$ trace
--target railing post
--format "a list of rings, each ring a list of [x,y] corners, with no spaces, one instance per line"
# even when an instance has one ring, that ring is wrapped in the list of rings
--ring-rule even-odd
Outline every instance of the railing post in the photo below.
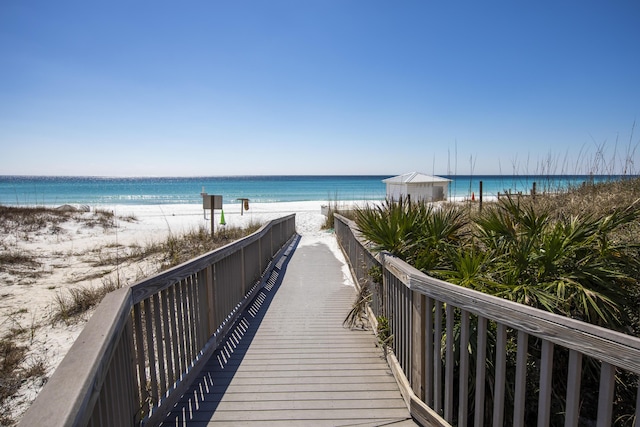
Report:
[[[410,346],[413,350],[411,356],[411,363],[412,369],[411,376],[412,388],[415,394],[423,401],[425,396],[424,381],[425,355],[424,353],[425,333],[425,322],[424,322],[426,303],[425,296],[420,293],[415,291],[410,291],[413,293],[412,316],[412,345]]]

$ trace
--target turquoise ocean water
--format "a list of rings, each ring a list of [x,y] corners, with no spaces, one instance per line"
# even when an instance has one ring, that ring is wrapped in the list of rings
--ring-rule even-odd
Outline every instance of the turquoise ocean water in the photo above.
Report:
[[[52,206],[64,204],[104,205],[125,204],[202,204],[201,191],[222,195],[224,203],[239,203],[238,198],[248,198],[253,202],[330,201],[363,200],[383,200],[385,196],[385,184],[381,181],[391,175],[370,176],[260,176],[127,178],[0,176],[0,205],[25,206],[41,205]],[[538,192],[559,190],[571,185],[579,185],[586,181],[602,181],[627,177],[566,175],[562,176],[445,176],[451,180],[448,196],[450,200],[479,195],[479,182],[483,181],[483,195],[494,196],[499,192],[518,192],[529,193],[534,181]]]

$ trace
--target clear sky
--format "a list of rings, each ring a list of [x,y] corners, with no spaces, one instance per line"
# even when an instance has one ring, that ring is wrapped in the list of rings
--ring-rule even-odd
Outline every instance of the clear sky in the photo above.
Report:
[[[636,0],[531,1],[277,0],[259,1],[1,0],[0,5],[0,175],[196,176],[203,175],[326,174],[398,174],[412,171],[439,174],[623,173],[640,173],[640,3]]]

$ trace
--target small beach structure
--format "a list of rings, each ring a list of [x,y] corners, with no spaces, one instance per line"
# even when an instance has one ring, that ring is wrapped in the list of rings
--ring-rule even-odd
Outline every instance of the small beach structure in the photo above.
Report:
[[[411,172],[382,180],[386,185],[386,197],[390,200],[399,200],[402,198],[407,198],[413,201],[425,201],[429,202],[446,200],[450,179],[440,177],[436,176],[432,176],[417,172]]]

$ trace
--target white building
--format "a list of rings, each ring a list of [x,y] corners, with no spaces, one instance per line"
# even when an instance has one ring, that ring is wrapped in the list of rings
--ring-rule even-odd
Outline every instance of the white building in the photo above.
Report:
[[[408,198],[412,201],[428,201],[426,202],[446,200],[448,192],[449,179],[435,176],[432,176],[416,172],[412,172],[382,180],[386,185],[386,197],[390,200],[399,200],[402,198]]]

